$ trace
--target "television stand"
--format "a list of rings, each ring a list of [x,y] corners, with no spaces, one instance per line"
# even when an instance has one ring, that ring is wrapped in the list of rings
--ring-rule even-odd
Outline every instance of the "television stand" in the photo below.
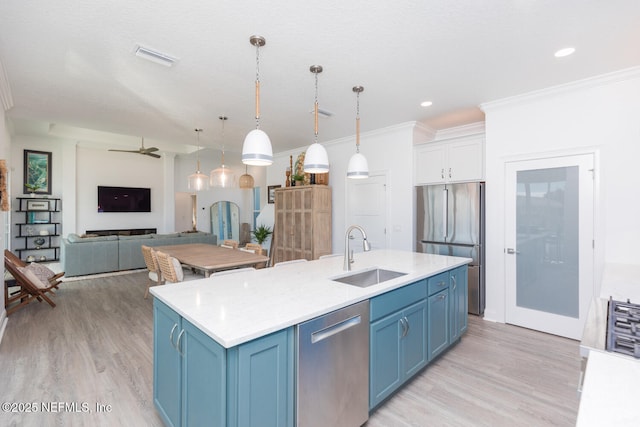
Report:
[[[100,236],[119,235],[125,236],[132,235],[154,234],[158,232],[156,228],[140,228],[138,229],[122,229],[100,230],[87,230],[85,234],[95,234]]]

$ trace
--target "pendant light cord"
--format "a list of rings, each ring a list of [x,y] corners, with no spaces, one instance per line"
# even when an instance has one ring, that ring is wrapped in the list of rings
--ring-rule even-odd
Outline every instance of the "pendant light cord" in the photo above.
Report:
[[[200,169],[199,150],[200,150],[199,139],[200,132],[204,131],[202,130],[204,129],[198,128],[195,129],[197,136],[197,150],[196,154],[197,160],[197,173],[200,173]]]
[[[357,92],[356,93],[357,97],[357,101],[356,122],[356,152],[359,153],[360,141],[360,126],[359,105],[359,101],[360,91],[359,91]]]
[[[224,167],[225,141],[225,121],[227,120],[227,116],[219,116],[219,118],[222,122],[222,148],[221,165]]]
[[[317,143],[318,141],[318,109],[319,111],[318,104],[318,74],[316,71],[315,76],[315,92],[314,113],[314,118],[315,122],[314,135],[315,135],[314,142]]]
[[[260,128],[259,127],[260,109],[259,104],[260,106],[260,90],[259,67],[259,54],[260,44],[256,42],[256,91],[255,95],[256,111],[255,120],[256,118],[256,129]]]

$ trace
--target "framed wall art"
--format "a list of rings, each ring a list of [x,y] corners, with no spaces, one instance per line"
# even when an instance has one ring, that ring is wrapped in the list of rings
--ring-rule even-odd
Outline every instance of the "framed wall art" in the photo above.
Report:
[[[271,185],[273,186],[268,186],[268,203],[272,204],[275,203],[275,189],[281,187],[281,185]]]
[[[40,194],[52,194],[51,177],[52,173],[51,166],[52,153],[42,151],[24,150],[24,186],[25,192]]]

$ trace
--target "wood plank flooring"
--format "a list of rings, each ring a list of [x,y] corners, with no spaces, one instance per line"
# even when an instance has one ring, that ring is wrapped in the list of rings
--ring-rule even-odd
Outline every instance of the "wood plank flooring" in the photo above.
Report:
[[[45,304],[33,303],[11,315],[0,349],[0,402],[36,403],[37,413],[0,412],[0,426],[162,426],[152,402],[152,298],[143,299],[147,281],[145,271],[131,274],[73,281],[62,284],[55,299],[58,306],[54,309]],[[402,390],[380,407],[370,418],[366,427],[462,426],[574,426],[578,407],[577,384],[580,367],[578,342],[507,325],[495,324],[470,316],[469,330],[460,343],[431,365]],[[110,405],[110,409],[98,411],[97,404]],[[43,412],[43,404],[48,406],[49,412]]]

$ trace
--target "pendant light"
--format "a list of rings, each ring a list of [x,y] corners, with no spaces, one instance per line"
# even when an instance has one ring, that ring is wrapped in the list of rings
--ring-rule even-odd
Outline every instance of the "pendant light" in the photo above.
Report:
[[[259,108],[260,100],[259,60],[259,48],[267,43],[265,37],[255,35],[250,37],[250,43],[256,47],[256,73],[255,94],[256,112],[255,116],[256,120],[256,128],[248,133],[244,141],[242,153],[242,162],[247,165],[266,166],[273,164],[273,155],[271,142],[267,134],[263,131],[259,129],[259,124],[260,112]]]
[[[349,160],[347,172],[347,177],[353,179],[363,179],[369,177],[368,163],[365,157],[359,152],[360,142],[360,126],[359,103],[359,99],[360,93],[364,90],[363,86],[355,86],[351,89],[356,93],[357,100],[356,117],[356,152]]]
[[[239,187],[242,189],[252,189],[254,186],[254,179],[247,171],[247,165],[245,165],[245,174],[241,175],[239,179]]]
[[[322,145],[317,142],[318,138],[318,74],[324,70],[321,65],[312,65],[309,70],[315,74],[315,94],[314,113],[315,127],[314,131],[315,137],[314,142],[306,151],[304,161],[304,172],[317,174],[329,172],[329,164],[327,151]]]
[[[224,156],[225,152],[224,145],[224,132],[225,122],[228,118],[225,116],[218,116],[222,123],[222,145],[221,166],[215,169],[210,172],[210,186],[215,187],[229,188],[235,186],[235,176],[232,170],[225,166],[225,161]]]
[[[200,148],[199,141],[199,136],[203,129],[197,128],[195,130],[197,137],[197,167],[196,172],[188,176],[188,189],[196,191],[208,190],[208,176],[200,172],[200,167],[199,152]]]

